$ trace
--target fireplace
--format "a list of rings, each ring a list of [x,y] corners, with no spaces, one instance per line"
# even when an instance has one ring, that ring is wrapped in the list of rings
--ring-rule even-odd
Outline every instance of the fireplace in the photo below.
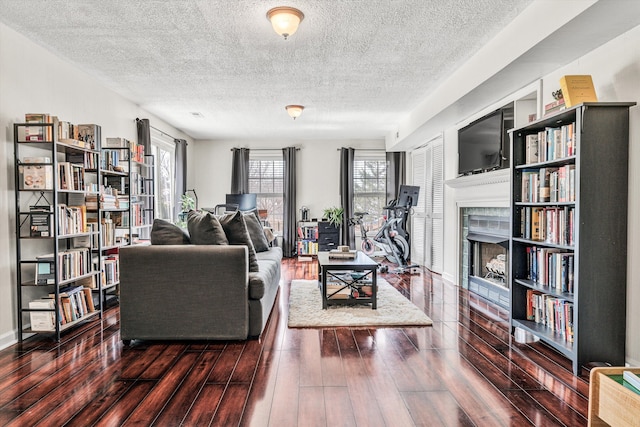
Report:
[[[468,287],[469,291],[505,308],[509,308],[508,254],[510,227],[510,217],[475,215],[469,215],[467,239],[469,243],[468,257],[466,261],[468,267]]]

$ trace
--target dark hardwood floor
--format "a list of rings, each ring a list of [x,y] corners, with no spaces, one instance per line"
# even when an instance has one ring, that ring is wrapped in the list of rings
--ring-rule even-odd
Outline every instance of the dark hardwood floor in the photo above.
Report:
[[[417,274],[382,275],[435,321],[433,326],[424,328],[332,329],[287,329],[288,291],[292,279],[318,277],[315,263],[284,260],[281,292],[262,339],[243,342],[135,342],[125,349],[119,338],[118,308],[109,309],[102,318],[65,333],[60,344],[39,335],[0,352],[0,426],[117,426],[121,425],[192,426],[428,426],[515,426],[586,425],[588,386],[587,378],[572,376],[570,362],[542,344],[520,345],[511,341],[505,313],[424,271]]]

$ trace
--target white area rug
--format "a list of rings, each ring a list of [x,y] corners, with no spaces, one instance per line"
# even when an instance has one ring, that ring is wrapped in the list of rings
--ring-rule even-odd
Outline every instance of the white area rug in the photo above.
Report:
[[[318,281],[314,280],[292,280],[289,302],[289,310],[288,327],[330,327],[345,326],[354,327],[377,326],[432,326],[432,320],[410,301],[402,295],[385,280],[378,278],[377,309],[373,310],[370,305],[336,306],[329,306],[326,310],[322,310],[322,301]]]

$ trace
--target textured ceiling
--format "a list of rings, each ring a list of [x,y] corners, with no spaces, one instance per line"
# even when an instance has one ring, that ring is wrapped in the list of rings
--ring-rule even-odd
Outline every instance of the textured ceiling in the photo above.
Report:
[[[384,138],[438,84],[496,34],[533,0],[313,0],[285,2],[258,0],[108,0],[0,0],[0,20],[39,44],[93,76],[103,84],[196,139],[248,138]],[[285,4],[301,9],[306,16],[297,33],[285,41],[274,32],[265,16],[268,9]],[[306,105],[303,115],[294,122],[283,109],[288,104]],[[194,111],[200,113],[203,118],[193,118]]]

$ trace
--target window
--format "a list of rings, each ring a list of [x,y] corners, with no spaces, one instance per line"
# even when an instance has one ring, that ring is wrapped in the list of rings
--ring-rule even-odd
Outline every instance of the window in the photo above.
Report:
[[[281,152],[277,150],[269,150],[261,151],[255,150],[250,152],[249,173],[249,193],[257,193],[257,207],[260,213],[265,215],[260,217],[277,233],[281,234],[283,230],[283,204],[284,162]]]
[[[174,221],[177,218],[173,218],[175,202],[174,198],[175,172],[175,145],[174,141],[163,134],[154,135],[152,132],[151,145],[151,154],[153,154],[155,159],[155,204],[155,217],[170,221]]]
[[[370,230],[375,232],[384,222],[384,216],[386,213],[382,207],[387,206],[386,195],[386,160],[384,152],[369,152],[365,151],[361,152],[356,151],[354,162],[354,212],[367,212],[370,214],[364,217],[364,225]],[[360,230],[356,228],[356,235],[360,235]]]

